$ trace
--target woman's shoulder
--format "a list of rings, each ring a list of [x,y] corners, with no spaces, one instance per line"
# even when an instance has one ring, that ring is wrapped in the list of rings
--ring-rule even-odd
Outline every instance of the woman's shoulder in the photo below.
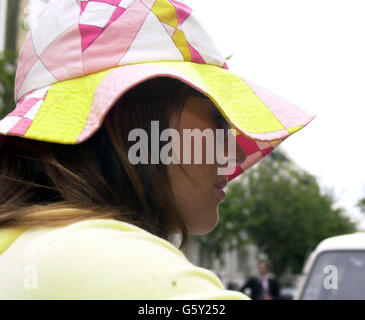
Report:
[[[71,251],[81,246],[86,246],[93,247],[112,242],[117,242],[120,247],[119,249],[123,249],[123,244],[128,244],[128,253],[133,253],[131,245],[136,245],[149,243],[156,248],[163,247],[181,257],[186,258],[181,251],[167,241],[141,228],[129,223],[112,219],[87,219],[64,226],[50,227],[50,226],[26,228],[14,228],[4,229],[0,228],[0,233],[3,243],[0,239],[0,254],[7,249],[10,251],[15,248],[19,249],[23,248],[25,251],[36,252],[40,253],[61,246],[65,247],[68,246]],[[117,241],[122,239],[123,242]],[[109,249],[104,248],[104,251]]]
[[[24,270],[32,270],[36,272],[37,278],[37,290],[23,290],[21,298],[56,299],[183,299],[191,297],[193,299],[225,298],[239,299],[245,297],[239,293],[224,290],[222,283],[211,271],[198,267],[190,263],[182,252],[170,243],[140,228],[128,223],[110,219],[94,219],[81,221],[67,226],[54,228],[35,228],[29,229],[16,239],[13,243],[0,257],[4,263],[0,263],[0,270],[5,274],[12,275],[14,283],[19,283],[25,276]],[[0,281],[8,281],[0,276]],[[13,285],[8,282],[8,287]]]
[[[169,251],[183,258],[185,258],[184,254],[169,242],[141,228],[130,223],[113,219],[87,219],[63,227],[53,228],[44,228],[43,236],[53,241],[63,241],[63,243],[70,243],[88,246],[92,244],[94,246],[106,241],[109,243],[114,241],[118,244],[119,250],[126,249],[128,253],[133,253],[132,245],[137,246],[141,244],[144,246],[149,242],[154,248],[159,248],[163,247]],[[33,230],[36,234],[43,229]],[[42,238],[37,235],[39,241]],[[29,230],[29,234],[33,233]],[[117,241],[119,240],[123,240],[123,242]]]

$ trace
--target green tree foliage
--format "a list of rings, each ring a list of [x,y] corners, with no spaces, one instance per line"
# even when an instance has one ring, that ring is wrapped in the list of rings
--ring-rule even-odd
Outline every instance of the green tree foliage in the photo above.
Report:
[[[365,212],[365,198],[361,199],[357,204],[357,205],[364,214]]]
[[[15,108],[14,95],[14,86],[16,67],[16,59],[17,61],[16,54],[12,51],[6,51],[0,54],[0,120],[9,112]]]
[[[212,232],[205,236],[197,238],[204,250],[209,250],[219,259],[224,250],[238,249],[251,241],[257,245],[261,251],[267,255],[273,267],[275,273],[279,276],[288,270],[294,273],[299,273],[307,254],[322,240],[328,237],[357,231],[355,226],[340,208],[334,209],[335,198],[330,191],[322,192],[316,178],[305,171],[299,168],[280,151],[276,151],[261,162],[261,164],[250,170],[230,186],[226,200],[220,207],[220,221],[218,225]]]

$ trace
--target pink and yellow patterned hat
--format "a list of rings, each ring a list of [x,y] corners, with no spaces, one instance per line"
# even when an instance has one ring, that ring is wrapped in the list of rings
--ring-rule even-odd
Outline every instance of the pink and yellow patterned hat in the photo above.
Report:
[[[315,116],[230,72],[224,59],[196,17],[193,10],[181,0],[54,0],[45,8],[30,31],[20,53],[15,86],[16,108],[0,121],[0,134],[63,144],[78,144],[90,138],[100,127],[105,116],[116,101],[128,90],[140,83],[155,77],[171,77],[184,82],[209,97],[228,121],[234,126],[238,133],[237,139],[247,153],[247,159],[229,179],[237,176],[274,150],[282,141],[308,124]]]

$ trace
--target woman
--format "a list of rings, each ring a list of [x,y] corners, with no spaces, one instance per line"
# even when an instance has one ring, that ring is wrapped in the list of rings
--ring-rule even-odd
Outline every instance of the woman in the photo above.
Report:
[[[213,273],[193,265],[171,243],[176,233],[181,235],[181,249],[186,243],[190,234],[207,234],[218,223],[218,206],[224,199],[223,189],[229,180],[243,172],[276,147],[283,140],[309,123],[314,117],[299,109],[253,85],[249,85],[228,71],[224,60],[196,19],[191,9],[180,1],[156,0],[109,0],[87,1],[59,0],[52,2],[39,16],[37,26],[29,34],[20,54],[15,87],[16,109],[0,122],[0,132],[4,134],[0,154],[0,287],[8,289],[0,292],[1,299],[248,299],[242,293],[227,290]],[[200,150],[221,149],[229,157],[230,126],[238,130],[234,148],[236,172],[227,171],[227,177],[217,173],[228,165],[216,160],[210,163],[207,153],[202,152],[202,162],[192,161]],[[186,149],[185,130],[213,131],[214,140],[206,138],[200,146],[195,142]],[[173,148],[166,148],[171,139],[160,139],[156,150],[155,132],[161,138],[165,129],[174,129],[180,139],[173,139]],[[146,142],[132,134],[136,129],[148,133]],[[159,158],[164,152],[176,160],[167,164]],[[221,140],[217,129],[224,129],[225,134]]]

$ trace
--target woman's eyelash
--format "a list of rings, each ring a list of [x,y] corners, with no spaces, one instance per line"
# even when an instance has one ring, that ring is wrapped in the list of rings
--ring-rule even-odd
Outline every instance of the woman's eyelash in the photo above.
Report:
[[[231,128],[230,124],[227,121],[222,115],[219,114],[215,116],[215,121],[218,129],[223,129],[227,130]]]

